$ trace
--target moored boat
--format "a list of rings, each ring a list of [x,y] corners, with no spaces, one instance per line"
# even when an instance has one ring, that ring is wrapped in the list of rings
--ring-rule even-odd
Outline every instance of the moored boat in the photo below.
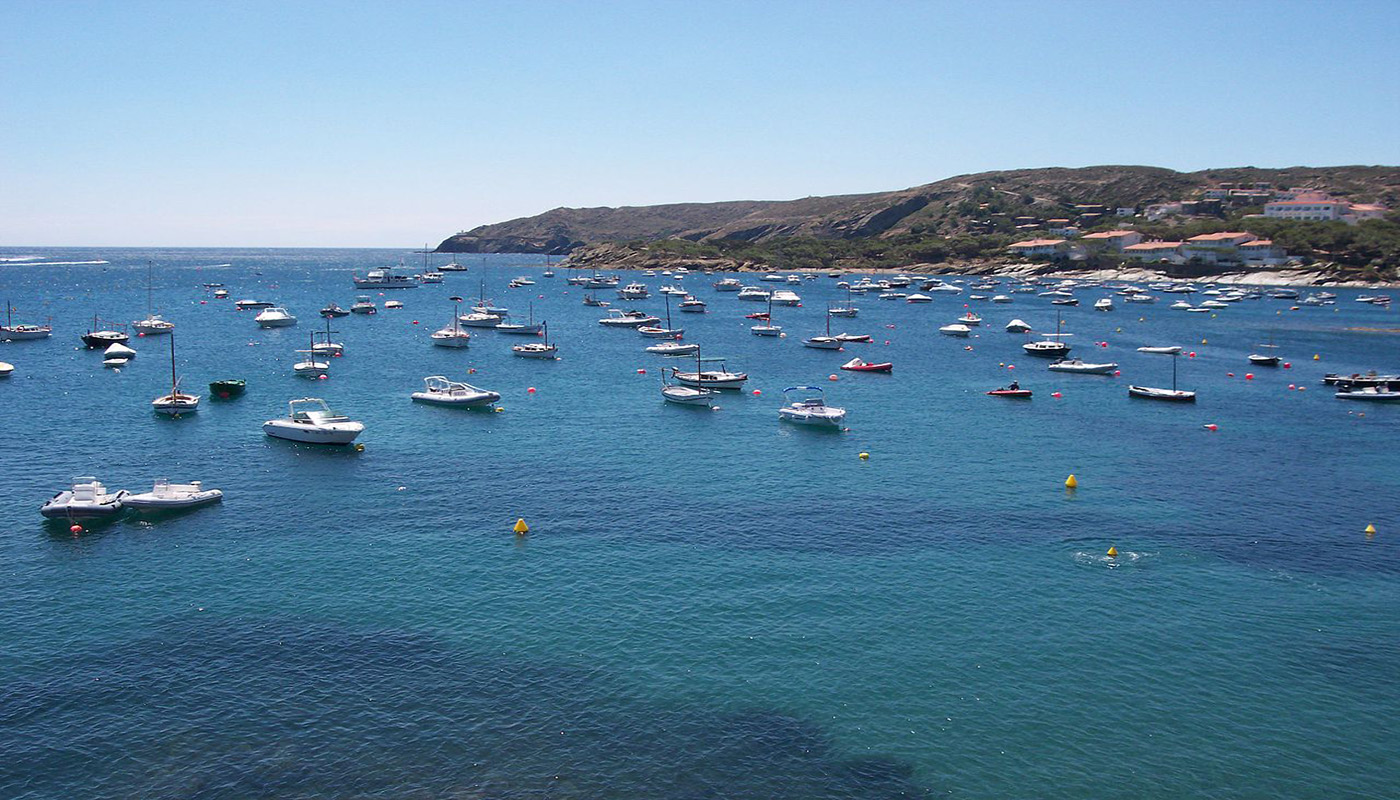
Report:
[[[868,363],[859,358],[855,358],[839,367],[843,370],[867,372],[880,372],[887,373],[892,372],[893,362]]]
[[[115,516],[124,510],[124,501],[128,494],[125,490],[108,491],[95,477],[77,477],[70,489],[58,492],[41,506],[40,512],[45,518],[64,519],[83,519],[109,517]]]
[[[499,393],[481,389],[463,382],[452,381],[443,376],[431,376],[424,378],[424,390],[410,394],[413,401],[463,407],[475,407],[490,406],[502,397]]]
[[[289,401],[289,416],[266,421],[262,427],[268,436],[305,443],[335,445],[346,445],[352,443],[364,430],[364,424],[332,411],[323,399],[307,397]]]
[[[801,399],[790,402],[778,410],[779,420],[796,424],[827,428],[841,428],[847,415],[846,409],[829,406],[825,403],[824,390],[814,386],[796,386],[783,389],[785,398],[795,393],[800,393]]]
[[[205,489],[200,481],[193,481],[187,484],[174,484],[163,478],[155,481],[152,490],[144,493],[128,494],[123,500],[124,505],[133,509],[149,511],[186,509],[221,502],[224,494],[220,489]]]

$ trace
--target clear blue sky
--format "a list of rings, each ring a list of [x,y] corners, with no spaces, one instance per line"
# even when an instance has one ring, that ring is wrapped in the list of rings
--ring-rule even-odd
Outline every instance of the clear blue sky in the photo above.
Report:
[[[1004,168],[1126,163],[1175,167],[1400,164],[1400,1],[1381,2],[652,2],[90,2],[2,0],[0,21],[0,245],[416,246],[474,226],[560,207],[775,198],[899,189],[961,173]]]

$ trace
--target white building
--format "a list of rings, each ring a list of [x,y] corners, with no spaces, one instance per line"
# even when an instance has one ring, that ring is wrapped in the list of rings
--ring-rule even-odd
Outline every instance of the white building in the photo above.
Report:
[[[1124,255],[1130,258],[1150,262],[1156,262],[1167,261],[1175,264],[1179,264],[1185,261],[1180,252],[1183,242],[1171,241],[1154,241],[1135,244],[1124,247],[1123,251]]]
[[[1131,230],[1112,230],[1087,234],[1082,237],[1082,241],[1091,246],[1098,246],[1122,252],[1126,247],[1140,243],[1144,237],[1140,232]]]
[[[1263,211],[1266,217],[1300,221],[1328,221],[1339,220],[1349,212],[1351,204],[1345,201],[1330,199],[1299,199],[1274,201],[1266,204]]]
[[[1246,243],[1256,240],[1258,236],[1245,232],[1221,232],[1190,237],[1179,250],[1185,260],[1197,260],[1210,264],[1241,264],[1245,260],[1238,248]]]
[[[1025,257],[1059,257],[1064,255],[1067,249],[1068,243],[1065,239],[1032,239],[1011,244],[1008,248],[1013,254]]]
[[[1250,266],[1270,266],[1282,264],[1287,260],[1287,254],[1282,247],[1277,246],[1270,240],[1256,239],[1237,246],[1237,250],[1243,262]]]

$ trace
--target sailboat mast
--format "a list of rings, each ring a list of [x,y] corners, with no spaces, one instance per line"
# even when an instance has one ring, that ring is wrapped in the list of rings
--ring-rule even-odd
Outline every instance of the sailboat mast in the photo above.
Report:
[[[172,381],[171,398],[173,403],[176,399],[177,395],[178,380],[176,376],[175,351],[175,337],[172,331],[170,335],[171,374]]]

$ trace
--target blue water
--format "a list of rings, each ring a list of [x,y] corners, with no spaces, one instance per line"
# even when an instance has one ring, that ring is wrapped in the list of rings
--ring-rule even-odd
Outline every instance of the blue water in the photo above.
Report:
[[[1397,317],[1342,290],[1337,305],[1291,311],[1284,301],[1248,301],[1208,316],[1120,303],[1117,311],[1064,310],[1078,355],[1119,361],[1122,378],[1052,375],[1001,327],[1013,316],[1052,328],[1049,300],[1021,294],[1011,306],[977,305],[989,325],[967,342],[936,335],[969,301],[940,295],[928,306],[858,299],[862,316],[833,325],[877,338],[839,354],[802,348],[839,292],[827,277],[800,286],[804,307],[774,309],[788,339],[753,338],[742,315],[762,308],[715,292],[699,273],[685,280],[712,313],[674,316],[690,340],[748,372],[761,395],[728,393],[716,412],[664,405],[658,395],[660,360],[633,331],[604,329],[564,276],[508,291],[509,278],[543,271],[536,257],[474,256],[441,286],[386,293],[407,308],[333,323],[347,349],[323,383],[294,377],[291,367],[326,302],[352,303],[351,270],[398,262],[403,252],[361,250],[4,250],[0,254],[107,264],[0,264],[0,295],[28,322],[54,318],[52,339],[0,345],[16,372],[0,389],[0,798],[499,798],[1390,797],[1400,783],[1400,613],[1399,409],[1338,401],[1318,382],[1324,371],[1400,370]],[[153,416],[148,402],[169,387],[164,339],[133,340],[139,358],[116,374],[77,341],[94,314],[125,322],[145,316],[147,260],[155,262],[156,305],[178,325],[178,359],[187,389],[221,377],[246,377],[248,394],[176,421]],[[78,536],[42,522],[37,506],[77,474],[139,492],[161,475],[223,488],[225,503],[182,516],[96,525]],[[427,335],[450,319],[449,294],[477,295],[481,279],[496,302],[547,320],[564,358],[553,364],[511,357],[516,338],[480,330],[466,351],[429,347]],[[310,393],[367,424],[362,454],[267,440],[259,425]],[[816,383],[849,412],[847,433],[823,433],[779,424],[781,389]],[[502,392],[501,414],[426,407],[407,399],[433,373]],[[1184,344],[1180,385],[1200,392],[1195,407],[1129,400],[1124,384],[1170,385],[1170,359],[1134,352],[1142,344]],[[302,319],[299,327],[263,331],[231,302],[247,296],[278,301]],[[1292,369],[1252,369],[1244,356],[1271,335]],[[896,363],[890,376],[837,371],[853,355]],[[983,396],[1014,376],[1037,394],[1029,403]],[[202,282],[227,283],[231,300],[212,301]],[[620,305],[661,311],[660,296]],[[533,530],[520,540],[509,529],[520,516]]]

